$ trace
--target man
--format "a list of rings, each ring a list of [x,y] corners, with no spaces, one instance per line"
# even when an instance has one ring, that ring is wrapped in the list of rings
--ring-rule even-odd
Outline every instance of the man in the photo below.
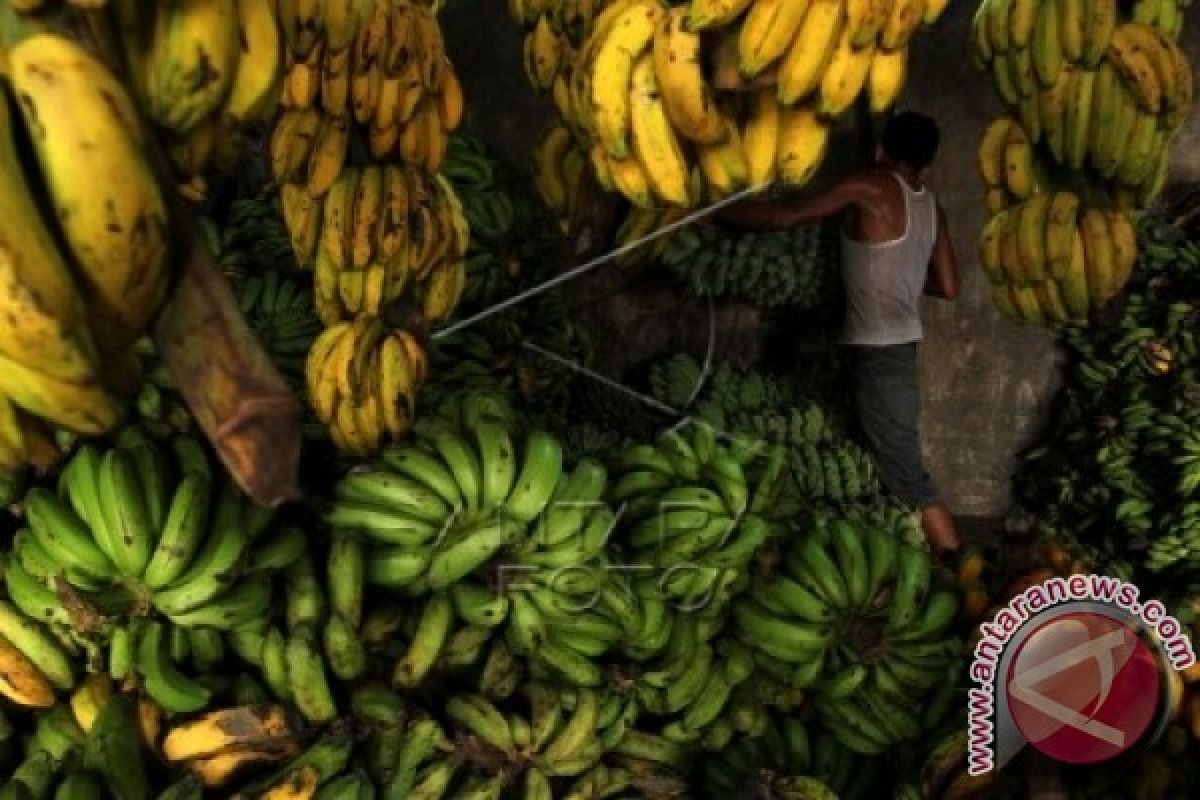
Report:
[[[923,465],[918,427],[919,409],[917,342],[923,337],[918,308],[922,293],[954,301],[960,291],[957,267],[944,212],[925,182],[939,145],[940,133],[933,119],[910,111],[891,118],[883,130],[877,164],[848,176],[812,198],[797,201],[740,203],[720,214],[720,219],[737,227],[763,231],[783,230],[837,215],[842,216],[843,272],[847,302],[844,342],[853,349],[856,402],[860,421],[886,486],[897,497],[920,511],[922,526],[932,549],[940,554],[958,550],[962,543],[950,514]]]

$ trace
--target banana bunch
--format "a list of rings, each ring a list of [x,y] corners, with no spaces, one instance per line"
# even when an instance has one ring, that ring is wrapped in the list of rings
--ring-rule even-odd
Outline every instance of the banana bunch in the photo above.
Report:
[[[828,227],[819,225],[799,226],[787,233],[734,233],[712,226],[694,226],[683,229],[669,237],[662,259],[691,294],[700,297],[726,297],[748,301],[759,307],[772,308],[785,305],[800,310],[810,309],[828,301],[832,275],[836,275],[837,253],[836,238]]]
[[[371,544],[366,581],[389,590],[429,596],[408,651],[396,666],[394,679],[402,685],[419,685],[446,645],[456,619],[470,626],[500,628],[515,652],[570,682],[597,686],[603,675],[592,659],[620,643],[625,631],[613,606],[621,599],[606,589],[609,574],[599,561],[615,521],[604,500],[608,472],[597,463],[585,461],[565,470],[558,439],[538,430],[519,437],[499,398],[478,393],[464,397],[454,419],[427,416],[414,427],[412,442],[385,451],[375,466],[346,476],[339,484],[329,523],[337,531],[357,531]],[[588,606],[606,595],[613,599]]]
[[[715,428],[702,421],[693,423],[690,438],[675,429],[664,434],[653,444],[640,444],[628,450],[619,458],[619,477],[609,493],[612,504],[625,507],[621,535],[632,563],[651,565],[667,571],[662,586],[666,596],[694,608],[721,609],[745,578],[744,569],[775,533],[771,519],[784,466],[784,456],[781,448],[760,448],[747,440],[737,439],[728,445],[717,441]]]
[[[791,796],[779,786],[779,781],[798,780],[817,781],[820,785],[809,784],[811,793],[798,795],[816,800],[832,797],[849,799],[877,797],[879,777],[876,765],[864,763],[864,758],[841,745],[836,739],[797,716],[772,713],[760,734],[739,736],[720,752],[704,760],[699,766],[696,782],[703,796],[712,798],[733,797],[752,791],[757,796]]]
[[[572,0],[560,3],[510,2],[511,16],[525,27],[524,65],[534,88],[550,93],[576,144],[570,148],[558,137],[538,159],[539,176],[549,174],[546,165],[570,152],[564,170],[549,173],[570,175],[589,162],[602,186],[625,196],[636,208],[687,207],[749,187],[762,188],[775,183],[796,187],[809,183],[823,160],[833,120],[842,115],[864,91],[877,113],[892,107],[902,90],[907,72],[907,48],[920,23],[933,24],[948,5],[944,0],[904,0],[894,3],[871,0],[824,0],[814,3],[789,3],[778,0],[698,0],[671,8],[659,0]],[[545,180],[552,207],[561,208],[571,181]],[[714,76],[706,75],[707,62],[715,63]]]
[[[880,495],[882,490],[871,456],[862,448],[850,441],[831,448],[819,448],[809,444],[792,450],[792,478],[800,495],[816,499],[822,499],[839,506],[851,506]]]
[[[376,452],[386,439],[400,439],[407,433],[413,421],[417,393],[427,376],[427,355],[421,343],[408,330],[391,328],[383,318],[364,314],[349,322],[339,322],[324,330],[316,339],[309,351],[305,367],[306,387],[310,403],[320,421],[328,426],[335,447],[348,454],[364,457]]]
[[[983,0],[973,23],[972,50],[980,68],[990,71],[994,85],[1015,118],[1002,118],[989,127],[979,147],[980,172],[988,188],[988,205],[994,215],[981,239],[982,257],[998,309],[1009,318],[1054,326],[1084,321],[1089,310],[1099,308],[1124,287],[1137,255],[1130,212],[1149,207],[1167,180],[1171,141],[1187,118],[1195,95],[1193,70],[1179,44],[1184,16],[1176,0],[1143,0],[1125,5],[1112,0]],[[1069,230],[1076,218],[1083,241],[1072,244]],[[1038,226],[1046,228],[1046,238],[1037,233]]]
[[[988,0],[980,5],[973,28],[973,53],[981,68],[990,70],[999,95],[1018,116],[1032,142],[1041,142],[1057,163],[1077,171],[1087,167],[1092,175],[1112,184],[1124,201],[1144,208],[1158,192],[1164,180],[1169,142],[1188,115],[1194,92],[1192,69],[1178,42],[1185,18],[1176,0],[1142,0],[1125,6],[1112,0],[1101,0],[1093,6],[1080,0],[1039,3],[1028,0]]]
[[[430,178],[416,168],[400,165],[343,168],[325,198],[314,198],[301,186],[289,184],[280,189],[283,212],[300,264],[313,264],[316,309],[326,326],[361,315],[378,315],[401,298],[411,299],[433,325],[443,322],[455,310],[465,287],[469,226],[455,191],[442,177]]]
[[[944,677],[960,645],[947,635],[958,609],[957,593],[933,586],[930,557],[880,529],[861,527],[844,519],[817,520],[816,528],[786,551],[781,574],[772,581],[755,583],[733,606],[734,627],[742,640],[759,654],[764,669],[790,671],[793,686],[813,689],[818,720],[844,746],[866,755],[882,753],[899,742],[916,737],[922,729],[922,718],[912,710]]]
[[[84,655],[92,671],[107,671],[115,681],[138,684],[166,711],[192,712],[207,705],[211,691],[178,668],[185,661],[208,670],[224,658],[220,633],[257,623],[271,602],[270,563],[254,564],[256,545],[273,518],[271,512],[252,507],[229,483],[215,483],[206,454],[196,441],[180,436],[173,443],[174,459],[137,428],[123,430],[115,447],[103,451],[87,444],[64,466],[57,491],[35,486],[23,501],[26,526],[16,533],[4,577],[9,598],[15,607],[46,626],[72,653]],[[53,680],[64,683],[69,673],[59,669]]]
[[[755,734],[766,719],[766,696],[755,687],[755,655],[751,649],[732,638],[718,635],[726,619],[704,608],[672,606],[668,597],[666,601],[668,619],[660,652],[645,660],[657,643],[645,638],[639,641],[639,649],[630,651],[630,656],[640,662],[632,677],[632,698],[638,709],[637,728],[643,731],[655,731],[658,736],[682,748],[722,751],[736,734]]]
[[[463,111],[462,87],[446,53],[434,6],[424,0],[341,0],[330,4],[294,3],[279,10],[285,48],[281,126],[298,112],[305,121],[284,136],[291,141],[292,166],[299,170],[307,164],[307,174],[298,177],[315,197],[323,195],[346,163],[349,139],[360,134],[373,160],[381,162],[402,161],[434,174],[439,168],[446,151],[448,134],[458,127]]]
[[[1089,312],[1103,308],[1128,282],[1137,260],[1137,232],[1130,213],[1083,207],[1079,197],[1070,192],[1043,192],[993,216],[985,228],[980,245],[980,262],[993,287],[993,298],[998,309],[1011,320],[1058,326],[1087,323]]]

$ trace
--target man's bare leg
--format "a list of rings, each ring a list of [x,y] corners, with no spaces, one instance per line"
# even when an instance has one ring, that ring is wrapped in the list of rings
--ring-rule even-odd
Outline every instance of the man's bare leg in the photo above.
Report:
[[[936,554],[956,551],[961,548],[963,542],[949,510],[944,504],[939,503],[920,510],[922,528],[932,550]]]

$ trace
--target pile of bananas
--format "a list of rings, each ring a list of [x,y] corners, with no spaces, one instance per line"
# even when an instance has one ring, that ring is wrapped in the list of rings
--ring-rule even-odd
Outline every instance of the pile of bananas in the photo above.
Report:
[[[806,225],[781,233],[735,233],[713,226],[691,226],[670,235],[661,260],[694,296],[745,300],[765,309],[785,306],[798,311],[820,306],[827,301],[831,281],[837,274],[837,238],[828,226]]]
[[[1200,242],[1188,240],[1148,219],[1140,241],[1141,260],[1120,319],[1105,331],[1071,331],[1063,337],[1070,359],[1064,388],[1048,439],[1027,453],[1016,482],[1021,504],[1036,514],[1044,530],[1060,530],[1098,550],[1102,561],[1132,559],[1149,572],[1190,577],[1200,566],[1200,455],[1200,352],[1196,332],[1200,309],[1196,302],[1200,285]]]
[[[305,381],[309,400],[318,418],[328,427],[332,441],[341,452],[365,457],[375,452],[387,438],[402,438],[410,428],[415,415],[417,393],[428,375],[427,351],[413,333],[404,328],[389,325],[386,318],[363,314],[350,321],[337,322],[320,333],[308,353],[305,369]]]
[[[271,601],[270,573],[275,568],[260,548],[271,550],[277,535],[303,544],[304,534],[295,527],[264,537],[273,515],[246,502],[231,485],[213,477],[207,455],[196,441],[182,436],[173,441],[174,460],[138,428],[128,428],[118,437],[117,446],[106,450],[83,446],[64,467],[57,491],[35,486],[23,499],[25,526],[14,537],[3,580],[12,605],[50,629],[69,651],[85,656],[90,670],[108,672],[115,681],[140,681],[148,695],[168,711],[189,712],[206,706],[211,692],[180,671],[180,663],[208,667],[222,660],[222,632],[246,625],[264,615]],[[71,673],[57,670],[60,684]]]
[[[992,285],[995,305],[1011,321],[1057,326],[1087,323],[1090,310],[1103,308],[1127,283],[1137,260],[1137,235],[1131,215],[1124,211],[1093,208],[1082,211],[1080,198],[1072,192],[1040,192],[994,215],[986,225],[981,239],[980,262]],[[1022,130],[1016,122],[1001,120],[996,125],[1011,125],[1014,130]]]
[[[670,5],[659,0],[511,2],[510,13],[526,29],[525,68],[534,87],[549,92],[601,186],[624,195],[636,207],[690,207],[749,187],[764,188],[777,182],[795,188],[809,183],[823,159],[833,123],[865,91],[875,112],[889,109],[900,95],[907,75],[907,46],[921,23],[934,24],[948,4],[942,0],[823,0],[801,3],[778,0],[698,0]],[[580,157],[573,156],[566,175],[580,170]]]
[[[334,443],[345,452],[362,457],[378,449],[384,439],[402,437],[412,420],[399,406],[411,406],[423,374],[424,354],[402,358],[405,347],[392,346],[392,356],[381,353],[381,342],[400,340],[409,346],[417,343],[407,330],[446,321],[464,294],[470,229],[458,196],[439,171],[463,111],[462,88],[446,55],[434,4],[420,0],[341,0],[327,3],[295,2],[276,8],[285,53],[280,114],[267,144],[285,221],[299,265],[313,269],[315,308],[328,330],[308,356],[307,384],[319,385],[342,364],[349,368],[349,356],[330,362],[319,345],[342,340],[341,354],[355,348],[341,334],[357,329],[358,369],[353,376],[357,386],[404,385],[404,395],[382,394],[378,402],[364,400],[345,378],[339,389],[341,412],[328,393],[309,397],[321,421],[340,429]],[[388,310],[397,304],[417,310],[420,320],[392,320]]]
[[[980,146],[980,167],[994,216],[983,233],[981,260],[994,287],[995,305],[1011,319],[1052,326],[1087,323],[1089,312],[1103,307],[1126,285],[1136,257],[1133,212],[1148,207],[1166,183],[1172,139],[1188,118],[1194,97],[1193,69],[1179,44],[1187,2],[1146,0],[1120,4],[1117,0],[982,0],[973,27],[972,50],[980,69],[989,70],[995,87],[1012,114],[989,127]]]
[[[763,669],[791,676],[792,686],[817,688],[814,707],[820,724],[844,746],[860,754],[880,754],[921,734],[924,722],[914,710],[935,707],[926,701],[931,690],[945,683],[957,666],[962,646],[947,630],[958,612],[957,592],[934,586],[929,555],[876,528],[860,527],[844,519],[818,519],[809,536],[791,545],[783,556],[781,573],[772,580],[756,582],[733,606],[734,630],[755,650]]]

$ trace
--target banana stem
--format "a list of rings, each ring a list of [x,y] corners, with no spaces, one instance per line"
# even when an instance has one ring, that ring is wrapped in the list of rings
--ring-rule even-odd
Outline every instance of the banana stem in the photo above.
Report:
[[[174,247],[180,266],[177,282],[153,328],[153,338],[179,392],[240,488],[260,505],[273,507],[299,496],[296,480],[301,442],[300,409],[296,399],[246,323],[233,294],[187,215],[176,210],[176,219],[185,220]]]

